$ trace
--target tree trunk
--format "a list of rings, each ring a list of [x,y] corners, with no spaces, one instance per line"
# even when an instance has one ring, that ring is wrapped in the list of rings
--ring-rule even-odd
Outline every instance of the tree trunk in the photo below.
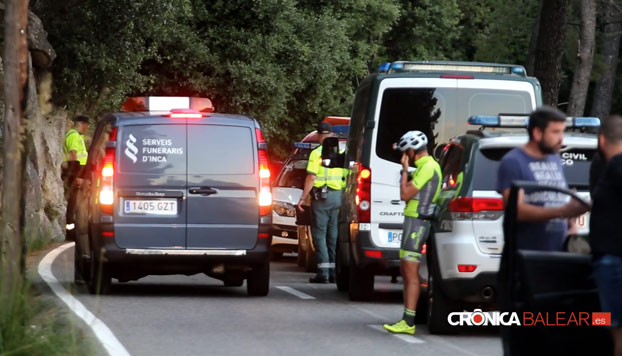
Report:
[[[21,288],[23,273],[23,240],[21,235],[23,226],[23,210],[24,204],[22,196],[24,161],[22,151],[24,146],[23,137],[23,113],[25,106],[25,95],[24,90],[27,78],[28,53],[27,42],[28,0],[5,0],[4,71],[4,82],[5,104],[4,114],[3,181],[2,238],[0,258],[1,264],[0,304],[3,313],[11,311],[14,299]]]
[[[584,112],[588,89],[590,81],[595,47],[596,15],[596,0],[583,0],[581,3],[581,26],[580,39],[575,68],[567,112],[571,116],[582,116]]]
[[[540,25],[541,12],[542,4],[539,5],[538,11],[534,19],[532,27],[532,32],[530,40],[529,50],[528,57],[526,65],[526,71],[528,75],[532,76],[534,75],[535,61],[535,53],[536,53],[538,37]]]
[[[561,65],[565,43],[566,27],[568,19],[569,7],[569,0],[543,0],[541,10],[539,30],[535,59],[534,76],[539,79],[542,86],[543,96],[543,100],[546,105],[557,106],[559,89],[561,84]]]
[[[616,69],[617,69],[620,44],[622,36],[622,11],[620,11],[620,4],[613,0],[605,0],[606,4],[603,17],[605,24],[603,32],[603,36],[601,52],[605,70],[595,87],[591,112],[592,116],[603,118],[609,115],[611,109],[613,92],[616,84]]]

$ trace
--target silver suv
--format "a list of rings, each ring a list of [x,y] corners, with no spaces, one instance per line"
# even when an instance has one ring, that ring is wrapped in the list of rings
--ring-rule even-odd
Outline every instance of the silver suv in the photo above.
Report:
[[[496,280],[504,243],[502,226],[504,209],[502,197],[496,190],[497,171],[501,158],[510,150],[527,142],[528,136],[524,128],[516,132],[504,132],[481,130],[470,131],[454,139],[445,147],[440,161],[443,173],[442,191],[441,195],[445,209],[439,217],[434,235],[428,246],[428,268],[430,272],[428,294],[428,323],[431,333],[452,332],[447,322],[447,315],[452,312],[461,311],[470,307],[494,308],[496,299]],[[597,137],[591,134],[568,132],[564,138],[561,154],[565,175],[570,188],[575,188],[581,198],[589,198],[589,166],[597,146]],[[502,126],[508,127],[525,126],[525,116],[507,116],[473,117],[468,122],[472,124],[497,127]],[[576,129],[600,125],[597,118],[568,118],[567,128]],[[578,219],[578,234],[587,236],[589,223],[589,212]],[[516,126],[516,120],[522,124]]]

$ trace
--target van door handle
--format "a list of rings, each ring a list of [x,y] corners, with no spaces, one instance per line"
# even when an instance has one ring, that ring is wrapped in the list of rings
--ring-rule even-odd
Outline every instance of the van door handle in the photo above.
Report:
[[[401,201],[402,200],[391,200],[391,204],[396,205],[400,205]]]
[[[202,187],[200,188],[190,188],[189,191],[190,194],[200,194],[206,196],[219,193],[215,189],[207,187]]]

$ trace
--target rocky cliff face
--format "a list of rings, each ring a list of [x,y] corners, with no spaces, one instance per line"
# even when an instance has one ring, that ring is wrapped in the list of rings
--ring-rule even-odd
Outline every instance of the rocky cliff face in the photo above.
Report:
[[[29,69],[29,79],[27,85],[27,108],[25,113],[29,140],[27,149],[28,153],[26,175],[26,229],[24,235],[29,242],[38,239],[59,241],[64,239],[64,230],[66,205],[64,197],[63,185],[60,176],[60,165],[62,161],[62,144],[66,127],[66,116],[63,111],[54,109],[50,103],[52,78],[48,70],[56,56],[53,49],[47,40],[47,35],[39,18],[30,11],[28,27]],[[4,14],[4,5],[0,2],[0,13]],[[0,96],[1,101],[4,96],[3,91]],[[0,167],[2,158],[0,154]]]

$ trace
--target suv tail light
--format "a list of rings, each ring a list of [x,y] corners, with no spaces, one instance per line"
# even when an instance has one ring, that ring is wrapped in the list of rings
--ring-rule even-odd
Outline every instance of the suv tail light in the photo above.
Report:
[[[102,212],[108,214],[113,214],[114,192],[113,188],[115,168],[115,148],[107,147],[106,149],[100,176],[100,180],[98,200]],[[116,142],[117,130],[115,126],[109,134],[109,141]]]
[[[263,216],[271,214],[272,208],[272,200],[269,163],[266,143],[263,137],[261,130],[257,128],[256,133],[258,148],[258,162],[259,160],[258,168],[260,183],[259,197],[258,202],[260,210],[260,215]]]
[[[495,220],[499,218],[503,215],[504,206],[503,205],[503,200],[499,198],[484,198],[460,197],[453,200],[449,203],[449,209],[454,220],[469,220],[473,219],[480,220]]]
[[[361,165],[359,169],[359,173],[357,177],[357,185],[355,201],[356,203],[357,209],[358,223],[370,223],[371,191],[371,170],[368,168]]]

